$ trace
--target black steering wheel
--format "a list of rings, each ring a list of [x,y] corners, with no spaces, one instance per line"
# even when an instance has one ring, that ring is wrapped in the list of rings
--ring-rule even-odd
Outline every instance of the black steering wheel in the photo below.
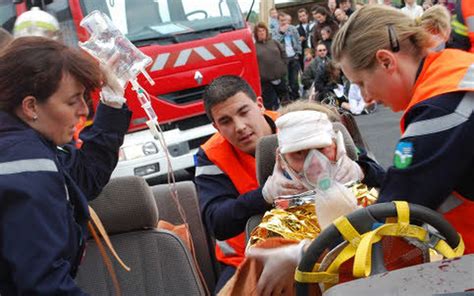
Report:
[[[189,19],[189,17],[195,14],[203,14],[204,16],[203,20],[208,18],[208,13],[204,10],[194,10],[196,11],[192,11],[186,14],[185,15],[186,19],[190,20]]]
[[[451,224],[439,213],[423,206],[413,204],[409,204],[410,224],[414,223],[420,225],[424,223],[428,224],[439,232],[442,237],[452,249],[456,248],[460,242],[460,236]],[[375,204],[365,208],[360,209],[346,216],[346,217],[355,229],[361,234],[372,231],[374,223],[384,223],[385,219],[391,217],[397,217],[397,210],[394,202]],[[302,272],[312,272],[315,265],[320,257],[326,250],[330,250],[334,248],[338,242],[347,242],[342,236],[334,224],[331,224],[313,241],[304,254],[298,266],[298,270]],[[296,281],[296,285],[297,295],[309,295],[309,284]]]

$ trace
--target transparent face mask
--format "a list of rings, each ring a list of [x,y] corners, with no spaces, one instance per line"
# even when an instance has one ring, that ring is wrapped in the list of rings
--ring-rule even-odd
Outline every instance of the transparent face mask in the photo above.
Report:
[[[306,157],[304,164],[303,169],[304,182],[310,185],[312,189],[318,189],[324,191],[331,187],[332,183],[333,174],[335,170],[334,165],[323,153],[316,149],[311,149]]]
[[[317,189],[325,191],[331,186],[333,174],[335,170],[334,165],[323,153],[316,149],[310,149],[304,161],[303,167],[303,171],[299,173],[292,169],[283,155],[279,155],[283,161],[283,165],[285,170],[291,178],[293,180],[297,180],[301,182],[306,188],[310,190]]]

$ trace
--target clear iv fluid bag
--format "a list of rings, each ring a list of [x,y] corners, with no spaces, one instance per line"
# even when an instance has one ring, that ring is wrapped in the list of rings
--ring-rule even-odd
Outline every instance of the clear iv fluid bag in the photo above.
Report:
[[[115,26],[107,15],[99,11],[95,10],[88,15],[81,21],[80,26],[85,28],[91,35],[90,39],[84,42],[79,42],[79,46],[90,54],[95,57],[103,63],[108,64],[111,59],[114,61],[111,65],[111,70],[114,72],[122,86],[126,86],[127,82],[135,80],[139,73],[143,73],[152,85],[153,82],[145,71],[146,67],[151,64],[152,59],[144,54],[131,43]]]

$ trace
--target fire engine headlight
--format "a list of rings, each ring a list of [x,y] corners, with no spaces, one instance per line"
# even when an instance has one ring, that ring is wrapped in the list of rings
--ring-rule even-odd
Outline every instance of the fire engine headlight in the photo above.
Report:
[[[158,149],[154,142],[148,142],[144,144],[143,144],[142,148],[144,155],[150,155],[158,153]]]
[[[121,147],[119,153],[119,161],[127,160],[131,160],[140,158],[158,153],[158,148],[155,143],[151,142],[146,142],[146,143],[135,145],[127,146],[125,147]]]

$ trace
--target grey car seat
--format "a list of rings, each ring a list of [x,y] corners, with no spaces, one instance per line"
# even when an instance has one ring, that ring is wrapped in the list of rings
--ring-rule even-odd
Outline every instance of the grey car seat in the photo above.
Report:
[[[95,209],[109,235],[111,241],[116,251],[126,264],[131,268],[131,272],[126,271],[110,256],[120,285],[122,295],[205,295],[191,256],[182,242],[176,235],[167,231],[155,229],[158,219],[158,212],[153,194],[145,180],[139,177],[122,177],[111,180],[97,199],[91,203],[91,207]],[[115,295],[114,287],[110,276],[105,266],[95,241],[89,239],[87,247],[87,252],[76,279],[78,286],[91,295]]]
[[[179,201],[184,210],[191,234],[198,264],[201,271],[204,276],[207,285],[210,291],[214,291],[218,276],[219,268],[215,257],[214,244],[212,240],[205,230],[201,217],[197,193],[194,183],[190,181],[176,182],[176,188],[178,193]],[[176,225],[184,223],[179,213],[177,206],[171,195],[167,184],[156,185],[151,187],[157,204],[161,219]]]

